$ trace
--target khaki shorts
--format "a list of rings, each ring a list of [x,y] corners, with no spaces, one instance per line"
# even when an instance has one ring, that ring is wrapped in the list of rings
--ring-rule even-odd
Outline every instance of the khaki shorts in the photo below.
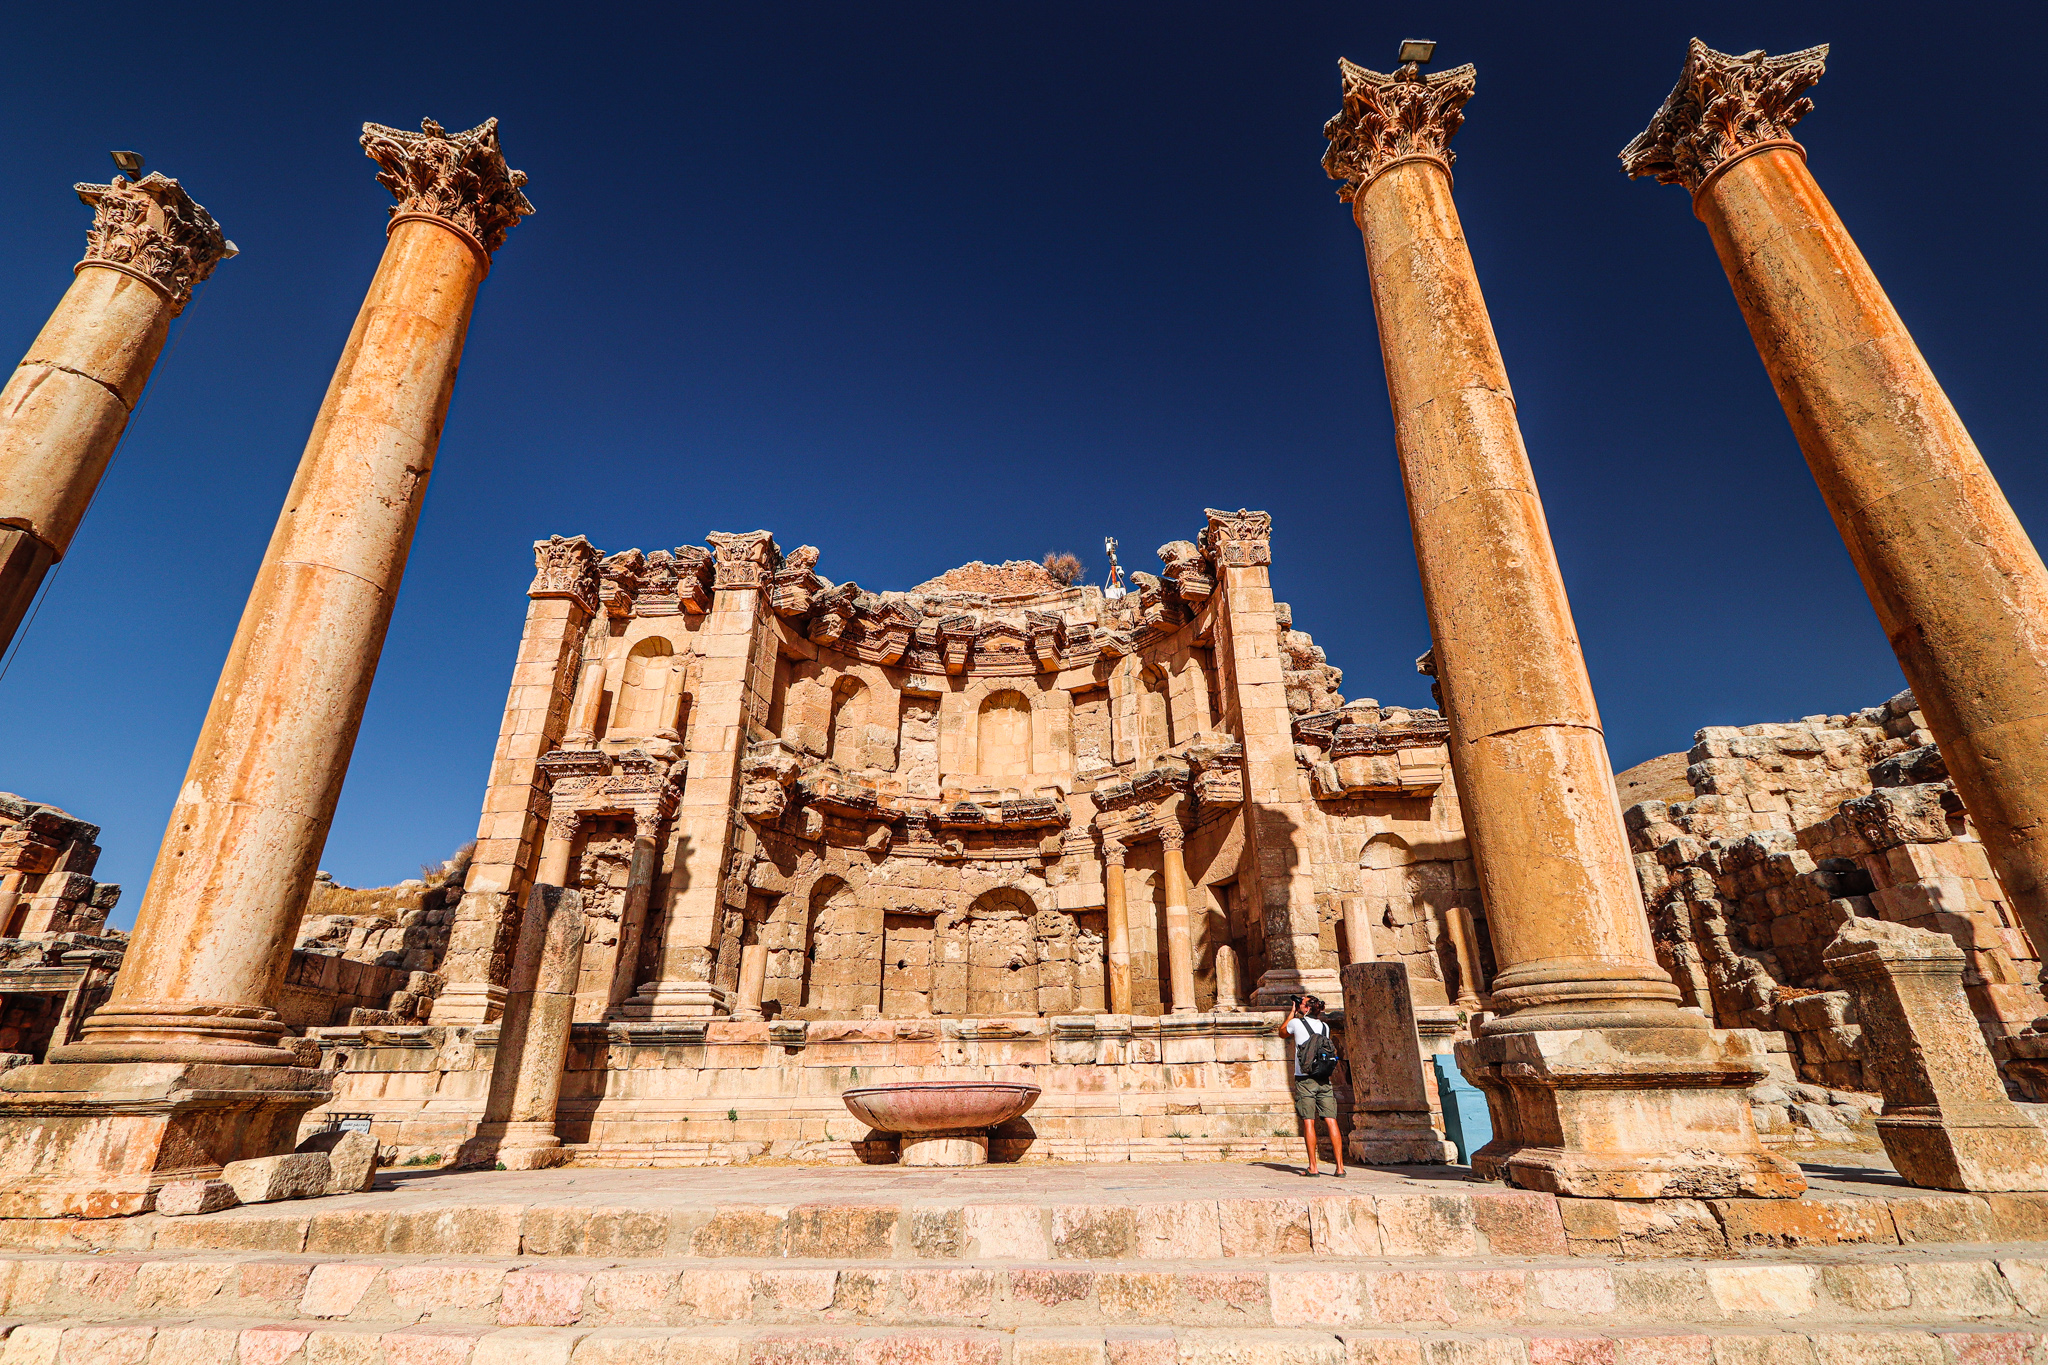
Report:
[[[1297,1116],[1305,1121],[1321,1118],[1336,1118],[1336,1109],[1334,1091],[1330,1080],[1319,1080],[1306,1076],[1298,1076],[1293,1079],[1293,1099]]]

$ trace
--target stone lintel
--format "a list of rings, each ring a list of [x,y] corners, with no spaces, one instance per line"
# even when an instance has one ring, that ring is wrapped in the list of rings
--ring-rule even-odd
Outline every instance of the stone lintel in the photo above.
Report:
[[[1759,50],[1736,56],[1716,51],[1693,38],[1678,83],[1643,131],[1618,154],[1628,177],[1653,176],[1659,183],[1679,184],[1695,194],[1717,169],[1759,143],[1791,142],[1791,130],[1814,106],[1802,95],[1824,75],[1827,44],[1773,57]]]

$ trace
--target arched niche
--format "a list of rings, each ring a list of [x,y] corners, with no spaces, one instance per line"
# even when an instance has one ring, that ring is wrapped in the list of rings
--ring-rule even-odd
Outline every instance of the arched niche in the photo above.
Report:
[[[826,757],[849,771],[869,766],[866,741],[871,709],[871,690],[858,678],[848,675],[840,678],[833,687]]]
[[[666,727],[672,719],[661,714],[664,699],[668,697],[671,673],[676,664],[672,645],[666,638],[652,636],[634,643],[623,662],[608,733],[623,737],[648,736]]]
[[[1028,894],[1015,888],[996,888],[974,899],[964,915],[951,918],[941,932],[953,942],[941,947],[947,957],[966,963],[964,1013],[970,1017],[1039,1016],[1103,1012],[1106,1008],[1103,930],[1061,910],[1040,909]]]
[[[1021,691],[1004,689],[990,693],[981,703],[977,724],[977,774],[992,777],[1029,775],[1033,769],[1031,704]]]
[[[859,894],[838,877],[822,877],[811,889],[801,1005],[820,1011],[823,1017],[857,1018],[878,1016],[882,1001],[882,912],[863,905]]]

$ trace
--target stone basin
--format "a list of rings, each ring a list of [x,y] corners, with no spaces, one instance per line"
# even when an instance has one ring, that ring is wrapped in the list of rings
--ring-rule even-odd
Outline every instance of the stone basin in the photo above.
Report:
[[[900,1163],[906,1165],[973,1165],[987,1162],[988,1130],[1024,1114],[1040,1096],[1042,1088],[1028,1083],[983,1081],[923,1081],[860,1087],[843,1092],[842,1101],[853,1115],[876,1130],[900,1135]]]

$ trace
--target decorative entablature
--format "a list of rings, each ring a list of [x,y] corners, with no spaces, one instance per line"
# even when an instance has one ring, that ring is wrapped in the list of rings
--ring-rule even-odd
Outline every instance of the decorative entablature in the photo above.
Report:
[[[1199,550],[1194,542],[1179,540],[1160,546],[1156,552],[1163,565],[1163,577],[1172,585],[1184,602],[1197,608],[1213,594],[1215,584],[1213,563]]]
[[[538,759],[537,766],[547,783],[551,825],[565,838],[582,818],[613,813],[633,818],[642,834],[651,837],[677,807],[687,767],[685,760],[663,760],[636,748],[613,756],[596,750],[554,750]]]
[[[527,592],[530,598],[562,598],[576,602],[589,612],[597,610],[599,553],[583,535],[569,537],[555,535],[546,540],[532,543],[537,573]]]
[[[531,598],[566,597],[594,613],[600,606],[614,618],[672,616],[684,611],[699,615],[711,605],[710,579],[713,553],[700,545],[647,552],[632,548],[605,557],[582,536],[556,537],[534,543],[536,576],[528,591]]]
[[[768,580],[768,597],[771,610],[778,616],[786,619],[800,617],[811,610],[818,594],[832,586],[814,572],[819,553],[815,547],[801,545],[784,559],[782,565]]]
[[[1316,645],[1308,633],[1294,629],[1291,607],[1284,603],[1276,603],[1274,607],[1286,700],[1291,714],[1304,715],[1336,710],[1345,704],[1338,690],[1342,685],[1343,671],[1327,663],[1325,651]]]
[[[781,553],[769,532],[759,530],[749,533],[712,533],[706,537],[714,556],[713,588],[720,591],[763,588],[782,563]]]
[[[893,842],[900,853],[945,856],[946,844],[933,838],[933,829],[996,834],[1068,829],[1072,815],[1063,797],[1028,797],[997,800],[956,797],[935,800],[881,789],[850,776],[829,761],[805,766],[802,756],[784,740],[772,739],[751,744],[741,761],[740,813],[761,826],[780,825],[801,837],[818,838],[826,829],[825,817],[870,826],[870,846],[885,852]],[[903,826],[902,840],[894,840],[889,830]]]
[[[1316,798],[1329,799],[1377,794],[1420,795],[1436,791],[1448,777],[1449,723],[1437,712],[1365,706],[1298,717],[1293,725],[1298,759],[1308,769]]]

